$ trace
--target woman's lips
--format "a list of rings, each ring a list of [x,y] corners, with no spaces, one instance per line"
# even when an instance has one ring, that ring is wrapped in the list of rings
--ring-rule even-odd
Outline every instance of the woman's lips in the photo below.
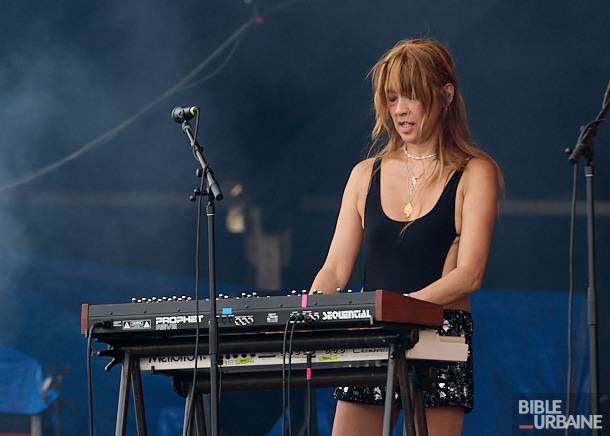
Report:
[[[414,131],[415,127],[415,123],[405,122],[399,122],[398,124],[398,128],[399,132],[406,134],[412,133]]]

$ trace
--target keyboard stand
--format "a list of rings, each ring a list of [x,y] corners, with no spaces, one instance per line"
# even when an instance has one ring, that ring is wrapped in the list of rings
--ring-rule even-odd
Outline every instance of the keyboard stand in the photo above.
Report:
[[[423,397],[415,368],[406,358],[404,347],[399,344],[392,344],[389,349],[386,385],[386,393],[384,407],[383,427],[382,436],[390,436],[392,424],[391,419],[394,400],[394,393],[396,389],[397,381],[400,388],[401,403],[403,410],[404,418],[403,423],[403,435],[408,436],[416,436],[415,429],[417,423],[418,436],[428,436],[427,426],[423,401]]]
[[[125,436],[126,432],[126,425],[128,410],[129,391],[131,387],[133,397],[137,436],[147,436],[147,430],[145,416],[144,402],[139,359],[133,357],[131,353],[127,351],[123,353],[123,357],[120,381],[117,414],[115,432],[115,436]]]
[[[193,402],[193,409],[191,419],[189,436],[194,434],[194,436],[207,436],[207,432],[203,404],[203,399],[202,394],[198,392],[194,394],[191,388],[185,400],[185,410],[183,428],[187,427],[187,422],[188,406],[193,395],[195,395]]]
[[[408,436],[416,436],[415,428],[417,427],[419,436],[428,436],[421,386],[430,376],[418,374],[419,362],[406,358],[406,350],[411,348],[417,343],[419,334],[418,330],[412,330],[410,334],[400,338],[389,338],[388,364],[386,368],[378,367],[346,368],[328,369],[315,375],[311,381],[306,381],[304,370],[298,371],[292,382],[297,386],[305,387],[307,382],[314,386],[335,386],[339,383],[347,385],[356,384],[364,379],[370,380],[371,384],[382,384],[385,379],[387,393],[384,406],[383,429],[383,436],[391,436],[391,418],[396,386],[400,386],[401,402],[404,413],[403,435]],[[120,362],[122,366],[120,380],[115,436],[125,436],[130,389],[133,397],[137,436],[147,436],[140,363],[140,355],[147,355],[148,350],[137,347],[126,346],[98,352],[102,356],[109,356],[114,359],[106,366],[107,370]],[[231,373],[223,381],[223,387],[232,390],[241,390],[249,388],[279,388],[279,380],[274,373],[253,373]],[[194,407],[191,424],[191,436],[207,436],[202,393],[209,392],[208,378],[199,377],[195,391]],[[171,375],[174,389],[188,400],[192,378],[188,372],[187,376]],[[180,353],[179,349],[166,352],[169,355]]]

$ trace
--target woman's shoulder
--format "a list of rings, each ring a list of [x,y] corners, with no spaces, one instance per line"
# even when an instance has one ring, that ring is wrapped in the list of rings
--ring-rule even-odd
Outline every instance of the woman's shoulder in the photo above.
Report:
[[[375,158],[368,158],[358,162],[354,167],[353,167],[347,184],[347,188],[359,194],[368,189],[368,185],[370,180],[374,164]]]
[[[359,177],[368,174],[369,176],[372,171],[376,158],[372,157],[360,161],[354,166],[352,170],[352,174]]]
[[[475,177],[486,176],[496,176],[498,170],[497,165],[491,158],[484,156],[473,156],[465,159],[462,165],[465,174],[475,175]]]
[[[499,169],[496,163],[490,158],[486,156],[476,156],[468,159],[464,166],[463,174],[467,185],[473,184],[498,185],[499,181]]]
[[[354,184],[360,184],[370,179],[374,164],[375,158],[368,158],[358,162],[352,169],[350,176],[350,181]]]

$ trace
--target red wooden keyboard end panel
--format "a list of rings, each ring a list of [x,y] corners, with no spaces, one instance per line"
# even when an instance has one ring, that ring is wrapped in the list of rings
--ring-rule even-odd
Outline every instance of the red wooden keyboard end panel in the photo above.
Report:
[[[81,304],[81,332],[85,337],[87,334],[88,327],[89,309],[89,304]]]
[[[398,293],[386,290],[376,290],[375,307],[375,319],[378,321],[414,324],[431,327],[438,327],[442,326],[443,320],[443,311],[442,306],[432,303],[405,296]]]

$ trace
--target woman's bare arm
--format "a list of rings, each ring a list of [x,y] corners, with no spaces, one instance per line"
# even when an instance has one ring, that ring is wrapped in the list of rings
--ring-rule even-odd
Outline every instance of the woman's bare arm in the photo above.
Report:
[[[474,158],[469,163],[464,174],[464,197],[462,209],[462,219],[456,268],[441,278],[422,289],[408,294],[412,297],[442,305],[446,305],[458,300],[469,293],[480,289],[488,256],[494,223],[497,212],[497,169],[488,159]]]
[[[311,285],[311,289],[328,293],[336,292],[336,289],[345,287],[350,277],[359,252],[363,236],[362,217],[358,209],[359,197],[363,190],[364,184],[368,185],[368,181],[372,167],[371,159],[358,163],[352,171],[345,187],[335,230],[326,260]]]

